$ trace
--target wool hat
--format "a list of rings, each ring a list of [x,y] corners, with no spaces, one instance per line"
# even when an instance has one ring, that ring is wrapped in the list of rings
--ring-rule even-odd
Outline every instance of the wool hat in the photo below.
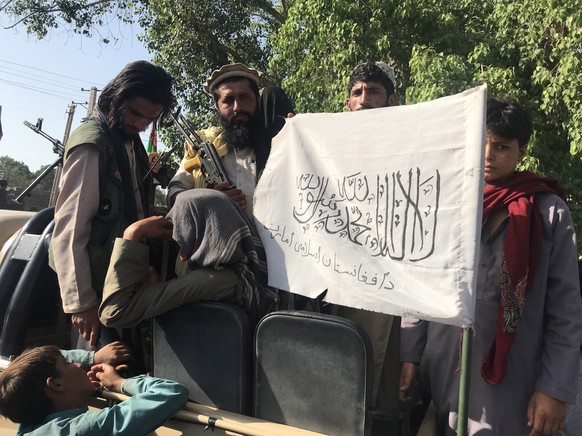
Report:
[[[228,78],[235,77],[246,78],[256,83],[258,87],[262,73],[254,68],[250,68],[241,63],[234,63],[232,64],[223,65],[220,69],[213,71],[211,75],[204,84],[203,88],[207,93],[212,94],[214,88]]]

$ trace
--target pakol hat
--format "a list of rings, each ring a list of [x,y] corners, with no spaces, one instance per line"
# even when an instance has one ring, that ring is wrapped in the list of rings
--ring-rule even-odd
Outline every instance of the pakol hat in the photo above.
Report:
[[[261,77],[262,73],[256,69],[250,68],[241,63],[235,63],[224,65],[219,69],[213,71],[211,75],[204,84],[203,89],[211,95],[215,87],[228,78],[237,77],[249,79],[258,85]]]

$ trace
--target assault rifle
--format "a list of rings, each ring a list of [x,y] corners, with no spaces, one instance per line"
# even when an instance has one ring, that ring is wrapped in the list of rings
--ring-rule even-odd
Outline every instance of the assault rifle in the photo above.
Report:
[[[57,154],[58,156],[63,157],[64,151],[64,147],[61,141],[52,137],[46,133],[42,131],[43,118],[38,118],[36,125],[34,125],[27,121],[22,122],[28,127],[48,140],[53,144],[53,152]]]
[[[232,185],[231,181],[229,180],[221,159],[216,150],[213,144],[207,141],[203,141],[200,137],[188,122],[184,116],[178,113],[177,116],[170,114],[171,120],[181,133],[190,146],[195,150],[200,160],[201,170],[203,174],[209,183],[216,184],[227,182]]]
[[[36,125],[34,125],[28,121],[24,121],[25,125],[48,140],[53,144],[53,152],[60,156],[50,165],[17,197],[13,201],[21,205],[21,199],[29,194],[30,191],[39,183],[57,166],[62,164],[64,152],[65,149],[61,141],[52,137],[46,133],[42,131],[43,118],[38,118]]]

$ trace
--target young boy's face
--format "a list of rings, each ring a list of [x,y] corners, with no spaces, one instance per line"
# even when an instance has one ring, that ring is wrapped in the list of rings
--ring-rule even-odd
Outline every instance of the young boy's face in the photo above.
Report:
[[[71,392],[75,392],[89,396],[94,392],[95,388],[86,373],[82,368],[80,364],[67,362],[65,358],[61,357],[56,364],[56,368],[59,374],[59,377],[55,378],[59,383],[67,388]]]
[[[525,146],[520,147],[517,139],[510,139],[499,136],[487,129],[486,136],[485,163],[485,174],[484,178],[485,182],[489,183],[501,180],[513,174],[517,165],[523,158],[525,154]]]

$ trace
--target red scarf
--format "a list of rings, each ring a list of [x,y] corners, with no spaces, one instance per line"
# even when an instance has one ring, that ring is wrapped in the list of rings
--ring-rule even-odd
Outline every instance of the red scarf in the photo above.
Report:
[[[539,176],[526,171],[517,173],[508,179],[495,185],[486,186],[484,193],[483,222],[496,211],[507,207],[509,220],[504,242],[504,248],[500,283],[501,287],[501,303],[499,309],[495,340],[490,349],[483,357],[481,372],[483,378],[490,384],[499,384],[505,375],[509,352],[514,342],[517,329],[526,295],[532,285],[540,250],[543,228],[542,218],[537,203],[536,194],[544,192],[554,193],[566,201],[565,193],[557,180]]]

